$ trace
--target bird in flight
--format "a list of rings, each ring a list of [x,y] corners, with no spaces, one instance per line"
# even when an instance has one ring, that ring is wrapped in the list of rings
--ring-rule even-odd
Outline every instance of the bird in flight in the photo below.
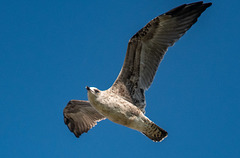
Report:
[[[74,133],[76,137],[78,137],[85,132],[86,133],[100,121],[106,119],[108,119],[114,122],[138,131],[142,133],[155,142],[163,141],[162,140],[167,137],[168,133],[153,122],[149,118],[145,116],[145,106],[146,108],[145,92],[150,86],[153,81],[156,71],[168,48],[174,44],[180,37],[184,35],[187,30],[196,22],[198,18],[212,3],[204,3],[201,1],[189,4],[184,4],[169,11],[153,19],[144,27],[135,34],[129,41],[123,66],[117,78],[113,84],[109,89],[102,91],[94,87],[86,87],[89,101],[75,100],[71,100],[64,109],[63,113],[64,115],[64,121],[70,131]]]

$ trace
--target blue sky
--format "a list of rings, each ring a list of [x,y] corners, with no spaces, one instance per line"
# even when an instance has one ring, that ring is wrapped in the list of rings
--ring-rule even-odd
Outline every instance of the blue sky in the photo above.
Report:
[[[195,158],[212,157],[222,158],[228,157],[235,158],[240,157],[240,115],[240,86],[239,81],[240,75],[239,30],[240,26],[239,17],[239,1],[212,0],[213,5],[203,13],[199,20],[174,46],[170,48],[159,68],[153,84],[146,94],[147,104],[146,115],[157,124],[169,132],[169,136],[162,143],[155,143],[140,133],[106,120],[101,122],[86,134],[77,139],[64,124],[62,111],[70,99],[88,100],[85,86],[95,86],[102,90],[109,88],[116,78],[121,68],[124,59],[128,41],[134,34],[153,18],[181,4],[195,2],[190,0],[153,0],[91,1],[83,0],[33,1],[1,0],[0,5],[0,108],[0,157],[32,157],[36,158],[49,157],[53,158],[78,157],[114,157],[118,158],[127,157]]]

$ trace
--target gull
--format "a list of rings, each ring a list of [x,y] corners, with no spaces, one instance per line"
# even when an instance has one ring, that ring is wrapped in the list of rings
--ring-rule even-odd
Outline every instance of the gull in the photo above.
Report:
[[[86,87],[89,101],[75,100],[69,101],[63,112],[65,125],[66,124],[70,131],[74,133],[76,137],[78,137],[85,132],[86,133],[100,121],[106,119],[108,119],[114,122],[138,131],[145,135],[155,142],[159,142],[166,138],[168,134],[165,130],[161,128],[148,118],[145,114],[146,101],[145,98],[145,92],[150,86],[153,80],[159,65],[164,56],[167,51],[168,47],[172,46],[180,37],[184,35],[187,30],[196,22],[198,18],[212,3],[204,3],[202,1],[188,4],[184,4],[169,11],[153,19],[144,27],[140,30],[129,40],[126,55],[123,66],[117,78],[113,84],[109,89],[102,91],[94,87]]]

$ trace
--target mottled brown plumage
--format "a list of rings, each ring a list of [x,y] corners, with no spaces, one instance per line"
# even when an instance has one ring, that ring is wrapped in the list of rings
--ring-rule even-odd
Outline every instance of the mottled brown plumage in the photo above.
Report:
[[[167,50],[171,46],[197,21],[197,19],[205,9],[212,5],[210,3],[197,2],[195,3],[182,5],[163,14],[155,18],[151,21],[143,28],[139,31],[130,39],[124,63],[121,71],[117,79],[112,87],[118,94],[129,100],[143,111],[146,105],[144,92],[149,88],[153,80],[156,73],[157,69]],[[124,92],[122,92],[124,88]]]
[[[105,117],[101,114],[96,111],[91,105],[88,101],[71,100],[67,105],[64,110],[63,112],[64,116],[64,122],[68,127],[70,131],[74,133],[76,137],[79,137],[82,133],[86,132],[96,125],[98,121],[105,119]]]
[[[114,122],[139,131],[154,141],[162,141],[167,136],[167,132],[155,124],[144,115],[146,103],[145,98],[145,92],[150,86],[153,80],[159,65],[169,47],[173,45],[180,37],[184,35],[187,30],[196,22],[198,17],[212,4],[210,3],[196,2],[197,3],[185,4],[171,10],[155,18],[133,36],[129,41],[126,55],[123,66],[114,84],[107,90],[101,91],[96,88],[92,87],[91,88],[87,87],[88,93],[88,98],[90,102],[84,101],[70,101],[64,110],[64,120],[69,129],[78,137],[83,133],[86,132],[94,126],[96,122],[106,118]]]

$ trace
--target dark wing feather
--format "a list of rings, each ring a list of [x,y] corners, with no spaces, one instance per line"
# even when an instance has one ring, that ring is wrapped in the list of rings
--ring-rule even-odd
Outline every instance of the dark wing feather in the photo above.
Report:
[[[127,100],[131,102],[138,107],[139,107],[143,112],[146,104],[145,99],[145,92],[150,86],[153,80],[156,73],[157,69],[167,50],[171,46],[196,22],[198,17],[211,5],[211,3],[195,2],[197,3],[186,4],[182,5],[163,14],[157,17],[151,21],[143,28],[134,35],[130,40],[128,44],[128,48],[123,66],[119,75],[112,87],[111,87],[113,92],[117,93]]]
[[[97,122],[102,120],[106,118],[105,117],[95,110],[88,101],[75,100],[71,100],[64,109],[63,113],[64,117],[64,121],[65,123],[68,127],[70,131],[74,133],[76,137],[78,137],[83,133],[85,132],[86,133],[93,127],[97,124]]]

